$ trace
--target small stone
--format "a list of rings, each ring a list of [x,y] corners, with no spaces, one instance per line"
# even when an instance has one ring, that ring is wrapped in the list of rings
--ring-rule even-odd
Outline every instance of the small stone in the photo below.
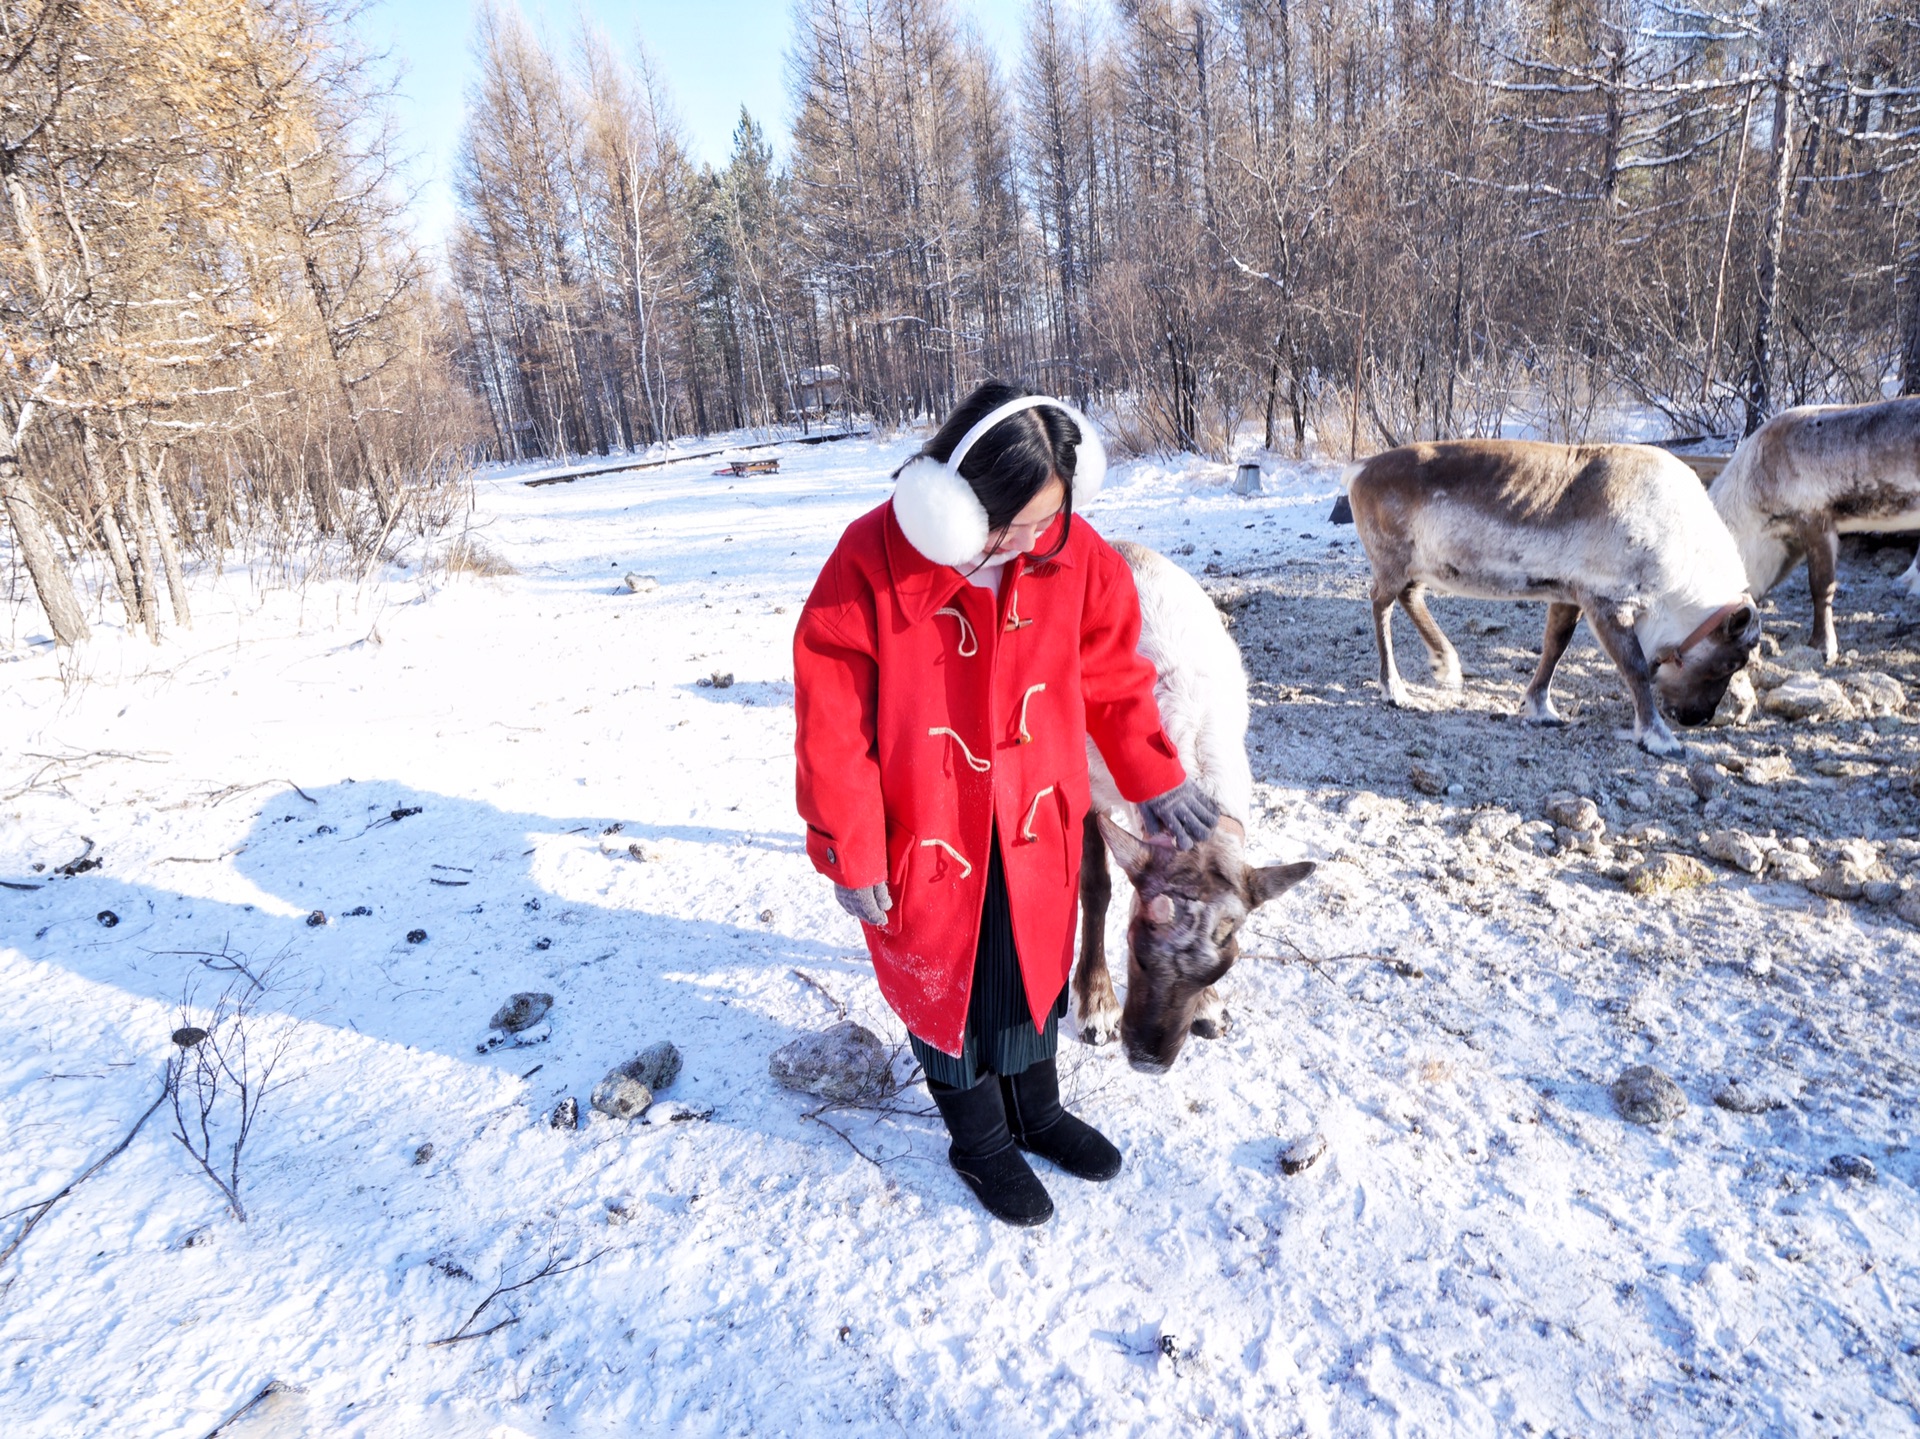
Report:
[[[367,905],[359,905],[345,912],[347,917],[366,917],[371,915],[372,911]]]
[[[1327,1143],[1322,1133],[1315,1131],[1292,1142],[1283,1147],[1278,1158],[1279,1168],[1283,1174],[1291,1176],[1303,1172],[1318,1162],[1326,1153]]]
[[[659,586],[657,579],[653,576],[634,573],[628,573],[624,578],[624,582],[628,590],[635,593],[644,593],[657,590]]]
[[[1701,846],[1708,856],[1750,874],[1759,874],[1764,867],[1766,859],[1765,852],[1754,838],[1739,830],[1728,829],[1711,832]]]
[[[419,944],[427,941],[428,935],[424,929],[417,928],[409,931],[406,936],[407,942],[411,944]]]
[[[1635,1124],[1652,1125],[1673,1120],[1684,1114],[1688,1106],[1684,1095],[1672,1079],[1651,1065],[1636,1065],[1624,1071],[1611,1087],[1611,1096],[1622,1117]]]
[[[1723,772],[1718,765],[1705,761],[1696,761],[1688,765],[1686,772],[1687,783],[1702,802],[1710,800],[1720,791],[1723,781]]]
[[[758,917],[758,921],[763,924],[773,924],[775,917],[775,912],[770,908],[759,912]]]
[[[1830,1156],[1827,1166],[1829,1173],[1840,1179],[1868,1183],[1877,1181],[1877,1167],[1864,1155],[1842,1153]]]
[[[117,926],[120,922],[120,917],[112,910],[101,910],[96,916],[96,920],[102,927],[109,928]]]
[[[1652,796],[1643,789],[1634,788],[1626,791],[1620,796],[1620,804],[1626,809],[1643,812],[1650,810],[1653,806]]]
[[[1713,1095],[1713,1103],[1722,1110],[1745,1115],[1755,1115],[1785,1108],[1787,1102],[1777,1094],[1747,1084],[1738,1079],[1730,1078],[1717,1088]]]
[[[563,1098],[554,1108],[549,1117],[549,1124],[552,1128],[566,1130],[577,1129],[579,1122],[579,1111],[577,1099],[570,1095]]]
[[[1896,714],[1905,710],[1907,702],[1903,687],[1897,679],[1883,673],[1871,671],[1851,671],[1844,676],[1842,682],[1854,711],[1860,717],[1878,717]]]
[[[1805,885],[1822,873],[1822,867],[1808,855],[1789,848],[1784,847],[1767,852],[1767,878]]]
[[[1782,754],[1753,757],[1745,761],[1740,770],[1741,776],[1747,783],[1759,786],[1773,785],[1791,777],[1793,773],[1792,761],[1787,755]]]
[[[1625,829],[1619,838],[1625,841],[1644,846],[1653,847],[1669,843],[1672,837],[1670,832],[1654,821],[1642,821]]]
[[[1409,768],[1409,779],[1412,787],[1420,793],[1431,796],[1440,796],[1445,794],[1450,780],[1442,771],[1416,762]]]
[[[1573,831],[1599,833],[1604,831],[1605,825],[1596,805],[1591,799],[1568,792],[1559,792],[1549,796],[1543,807],[1543,814],[1556,825]]]
[[[417,1166],[425,1165],[431,1160],[435,1152],[435,1146],[431,1141],[422,1143],[415,1148],[412,1163]]]
[[[171,1036],[172,1042],[183,1049],[195,1047],[207,1039],[207,1031],[196,1026],[184,1026],[173,1031]]]
[[[1706,865],[1698,859],[1669,851],[1662,851],[1652,855],[1628,873],[1625,884],[1628,891],[1645,899],[1709,884],[1713,877]]]
[[[1468,824],[1468,831],[1473,837],[1491,843],[1502,839],[1513,833],[1520,823],[1517,816],[1508,811],[1497,809],[1476,813]]]
[[[853,1103],[873,1102],[887,1097],[895,1089],[890,1059],[883,1044],[872,1032],[852,1021],[844,1021],[822,1033],[805,1035],[775,1050],[769,1059],[769,1075],[783,1087],[837,1101]]]
[[[519,992],[514,994],[495,1012],[488,1027],[510,1034],[517,1034],[531,1027],[545,1017],[553,1003],[553,995],[539,992]]]
[[[543,952],[551,949],[552,941],[550,937],[543,936],[535,940],[533,947],[534,950]]]
[[[1758,711],[1759,701],[1752,678],[1743,670],[1733,676],[1708,724],[1713,727],[1740,727],[1750,722]]]
[[[734,675],[730,672],[714,671],[708,679],[707,684],[716,689],[723,689],[730,688],[734,683]]]
[[[1863,865],[1852,857],[1845,857],[1822,869],[1812,878],[1806,881],[1806,887],[1811,891],[1829,898],[1851,901],[1863,898],[1867,884],[1887,876],[1876,872],[1880,867]]]
[[[1916,928],[1920,928],[1920,887],[1909,887],[1901,892],[1893,904],[1894,912],[1901,920]]]
[[[1845,690],[1837,683],[1820,675],[1807,673],[1794,675],[1768,691],[1762,703],[1767,712],[1791,721],[1839,719],[1851,718],[1854,712]]]
[[[320,927],[328,924],[327,916],[323,910],[316,909],[307,916],[305,921],[306,927]]]
[[[643,1114],[653,1101],[652,1093],[646,1085],[628,1075],[623,1068],[616,1068],[608,1073],[593,1089],[590,1100],[592,1108],[618,1120],[630,1120]]]
[[[638,1081],[657,1094],[671,1087],[682,1068],[682,1057],[675,1045],[667,1041],[661,1041],[647,1047],[637,1057],[621,1067],[621,1072]]]
[[[1892,904],[1899,899],[1903,892],[1899,882],[1891,879],[1871,879],[1863,885],[1862,898],[1868,903],[1877,907],[1884,907]]]

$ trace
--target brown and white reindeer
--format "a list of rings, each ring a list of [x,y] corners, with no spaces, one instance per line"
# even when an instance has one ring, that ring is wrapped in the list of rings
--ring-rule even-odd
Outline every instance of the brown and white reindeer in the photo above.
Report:
[[[1831,664],[1839,655],[1832,605],[1837,587],[1838,536],[1845,533],[1920,529],[1920,397],[1856,406],[1808,406],[1782,411],[1744,439],[1710,489],[1711,499],[1736,541],[1753,595],[1763,597],[1806,559],[1814,622],[1809,641]],[[1895,582],[1912,595],[1920,595],[1920,555]]]
[[[1660,711],[1691,727],[1711,718],[1730,681],[1758,646],[1760,625],[1739,551],[1692,470],[1666,451],[1639,445],[1564,445],[1507,439],[1414,443],[1368,459],[1348,483],[1352,512],[1372,570],[1372,607],[1382,689],[1389,704],[1405,706],[1410,698],[1395,666],[1389,617],[1396,601],[1404,607],[1429,652],[1437,683],[1455,691],[1463,684],[1459,658],[1425,606],[1425,590],[1489,599],[1545,600],[1549,607],[1541,660],[1526,691],[1521,717],[1532,725],[1561,725],[1549,692],[1554,670],[1583,617],[1622,676],[1634,709],[1633,740],[1653,754],[1672,757],[1686,752]]]
[[[1141,829],[1139,812],[1121,797],[1095,747],[1088,743],[1093,805],[1087,819],[1081,874],[1081,952],[1073,986],[1081,1036],[1095,1045],[1119,1036],[1133,1067],[1160,1074],[1171,1066],[1189,1032],[1212,1038],[1224,1032],[1229,1017],[1214,987],[1238,958],[1238,932],[1253,909],[1289,889],[1313,871],[1311,862],[1256,868],[1245,863],[1246,824],[1251,814],[1253,781],[1244,743],[1248,722],[1247,682],[1239,651],[1198,582],[1170,560],[1137,544],[1116,544],[1133,574],[1143,619],[1139,651],[1157,668],[1156,702],[1189,778],[1217,800],[1222,816],[1212,837],[1184,852],[1162,837],[1143,839],[1108,816],[1120,813]],[[1128,933],[1128,988],[1124,1011],[1116,999],[1105,955],[1105,922],[1112,891],[1107,852],[1118,861],[1135,889]]]

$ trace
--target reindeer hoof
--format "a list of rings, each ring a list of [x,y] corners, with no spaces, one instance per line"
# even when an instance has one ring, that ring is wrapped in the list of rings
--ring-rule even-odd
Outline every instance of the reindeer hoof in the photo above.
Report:
[[[1411,692],[1402,685],[1394,685],[1385,688],[1384,693],[1385,702],[1391,707],[1402,709],[1413,708]]]
[[[1079,1024],[1079,1037],[1083,1042],[1097,1047],[1113,1042],[1119,1036],[1119,1013],[1116,1009],[1111,1012],[1102,1011],[1094,1014],[1081,1016]]]
[[[1550,710],[1537,712],[1523,710],[1521,717],[1524,723],[1532,727],[1555,729],[1568,728],[1569,722],[1556,712]]]
[[[1672,735],[1649,731],[1637,737],[1636,741],[1641,749],[1655,756],[1668,759],[1682,759],[1688,753],[1686,744]]]

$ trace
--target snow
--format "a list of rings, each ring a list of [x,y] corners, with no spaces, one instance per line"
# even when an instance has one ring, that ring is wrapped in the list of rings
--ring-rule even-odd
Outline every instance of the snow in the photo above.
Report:
[[[783,450],[780,475],[715,479],[710,460],[531,488],[506,472],[476,482],[473,530],[518,573],[493,580],[420,570],[257,593],[242,574],[201,581],[197,628],[155,647],[110,627],[70,662],[30,643],[0,653],[0,878],[41,889],[0,889],[2,1247],[23,1216],[114,1145],[158,1092],[173,1029],[249,970],[268,977],[258,1038],[286,1037],[290,1055],[242,1159],[243,1226],[155,1115],[124,1154],[58,1205],[0,1270],[0,1424],[9,1435],[203,1435],[275,1381],[285,1386],[221,1433],[419,1436],[905,1432],[1116,1434],[1905,1433],[1920,1427],[1920,1211],[1914,1195],[1915,935],[1887,918],[1793,908],[1763,885],[1653,913],[1586,874],[1528,858],[1487,897],[1446,898],[1433,878],[1464,843],[1446,805],[1400,799],[1332,740],[1288,749],[1289,709],[1256,684],[1257,856],[1325,860],[1320,874],[1256,917],[1225,990],[1235,1025],[1157,1079],[1130,1071],[1117,1049],[1062,1041],[1069,1099],[1123,1146],[1128,1167],[1105,1187],[1043,1172],[1060,1212],[1037,1232],[994,1226],[945,1164],[945,1138],[917,1086],[886,1111],[828,1111],[770,1084],[769,1053],[848,1014],[900,1046],[850,921],[806,862],[792,802],[791,624],[840,528],[881,499],[913,439]],[[1117,467],[1090,517],[1105,533],[1325,603],[1362,628],[1358,546],[1326,522],[1339,467],[1270,463],[1267,495],[1231,497],[1226,465],[1145,461]],[[1255,675],[1336,672],[1354,745],[1369,743],[1371,642],[1283,624],[1254,640],[1240,623]],[[545,1115],[660,1038],[680,1046],[686,1069],[644,1122],[555,1131]],[[1622,1123],[1605,1084],[1647,1058],[1679,1078],[1693,1108],[1667,1131]],[[480,1053],[493,1010],[518,989],[554,994],[549,1040]],[[1743,1117],[1708,1103],[1716,1073],[1780,1085],[1787,1108]],[[445,1347],[483,1297],[549,1259],[590,1262],[494,1301],[471,1327],[513,1326]],[[1287,1177],[1280,1151],[1317,1130],[1327,1157]],[[1836,1151],[1869,1154],[1877,1184],[1828,1177]],[[1490,745],[1547,743],[1468,714]],[[102,868],[50,878],[91,839]],[[1599,671],[1591,708],[1618,702]],[[1325,963],[1278,963],[1297,944]]]

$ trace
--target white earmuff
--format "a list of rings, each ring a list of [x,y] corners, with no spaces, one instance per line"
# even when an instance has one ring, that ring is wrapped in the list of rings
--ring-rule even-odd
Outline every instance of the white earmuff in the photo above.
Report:
[[[1108,469],[1105,448],[1091,421],[1077,408],[1050,396],[1031,395],[1018,398],[989,412],[966,433],[946,463],[922,454],[909,461],[899,473],[893,500],[896,519],[909,542],[925,557],[937,564],[960,565],[982,553],[989,537],[987,513],[958,467],[975,444],[1008,416],[1043,405],[1055,407],[1072,419],[1080,432],[1072,490],[1076,512],[1098,495]]]

